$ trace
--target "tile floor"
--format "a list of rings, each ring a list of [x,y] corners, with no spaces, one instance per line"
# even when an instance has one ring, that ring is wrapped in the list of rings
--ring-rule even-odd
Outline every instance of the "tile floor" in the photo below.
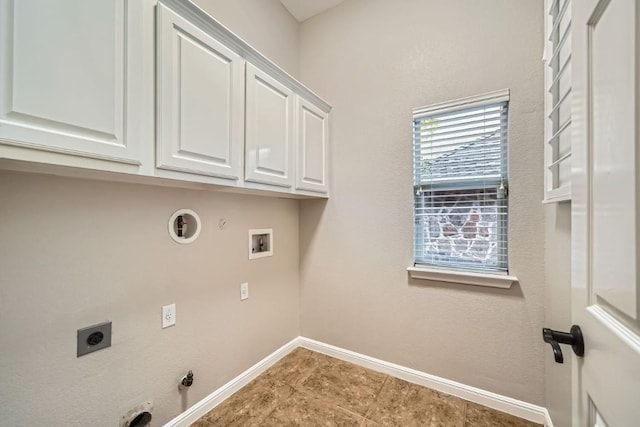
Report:
[[[540,425],[398,379],[299,347],[192,425],[196,427],[223,426],[359,426],[363,427],[384,426],[443,426],[463,427],[470,426],[531,427]]]

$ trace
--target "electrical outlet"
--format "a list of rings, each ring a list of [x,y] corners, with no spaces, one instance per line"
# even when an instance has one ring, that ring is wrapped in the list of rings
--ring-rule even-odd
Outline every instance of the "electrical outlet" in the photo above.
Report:
[[[162,328],[166,328],[172,326],[176,324],[176,304],[170,304],[162,307]]]
[[[102,349],[111,346],[111,337],[112,323],[109,321],[77,330],[77,357],[79,357],[94,351]]]
[[[248,299],[249,295],[249,286],[248,282],[244,282],[246,283],[241,283],[240,288],[240,298],[241,300],[245,300]]]

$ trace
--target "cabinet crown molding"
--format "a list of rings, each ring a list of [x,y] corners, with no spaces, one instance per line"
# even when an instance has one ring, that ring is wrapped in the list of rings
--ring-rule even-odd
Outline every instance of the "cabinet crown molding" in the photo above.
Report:
[[[229,48],[245,59],[276,79],[299,95],[311,101],[324,112],[329,113],[332,107],[328,103],[281,68],[275,64],[211,16],[205,11],[193,3],[187,0],[163,0],[158,3],[168,7],[183,17],[196,25],[203,31],[223,43]]]

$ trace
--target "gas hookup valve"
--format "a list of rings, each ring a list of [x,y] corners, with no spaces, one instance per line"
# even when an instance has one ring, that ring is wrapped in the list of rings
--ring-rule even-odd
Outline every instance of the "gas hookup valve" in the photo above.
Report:
[[[183,390],[188,388],[192,385],[194,380],[194,376],[192,370],[189,370],[186,376],[183,377],[179,385],[179,390]]]

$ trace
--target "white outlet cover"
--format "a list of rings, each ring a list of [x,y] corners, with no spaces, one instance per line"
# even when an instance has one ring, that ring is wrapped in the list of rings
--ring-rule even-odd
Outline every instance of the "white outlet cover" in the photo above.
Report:
[[[249,295],[249,286],[248,282],[244,282],[246,283],[241,283],[240,288],[240,298],[241,300],[245,300],[248,299]]]
[[[168,305],[162,307],[162,328],[166,328],[172,326],[176,324],[176,307],[175,303]]]

